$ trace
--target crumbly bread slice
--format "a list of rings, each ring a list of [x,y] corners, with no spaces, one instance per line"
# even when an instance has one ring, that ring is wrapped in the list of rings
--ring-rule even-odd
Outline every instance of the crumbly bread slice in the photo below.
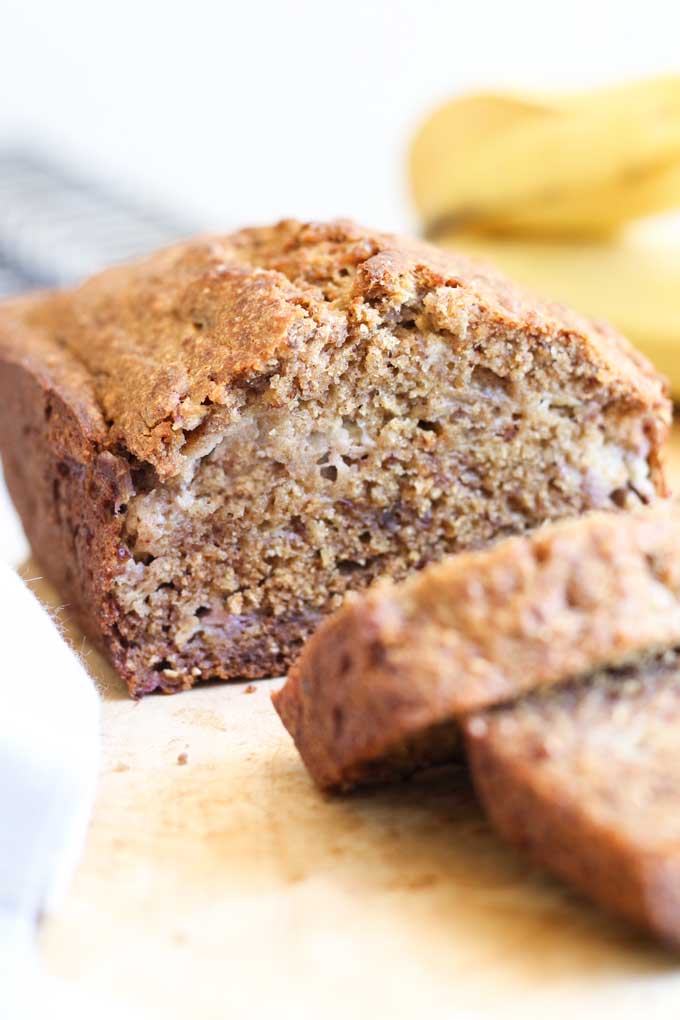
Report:
[[[495,827],[505,839],[597,901],[680,947],[680,653],[673,651],[618,671],[610,670],[550,691],[532,693],[513,704],[473,715],[464,723],[465,741],[476,789]]]
[[[485,550],[450,557],[399,584],[383,581],[349,603],[319,627],[306,646],[274,702],[315,781],[323,788],[342,788],[406,772],[455,753],[458,729],[455,721],[470,712],[508,700],[535,687],[552,685],[604,666],[616,665],[647,649],[680,645],[680,506],[661,500],[655,507],[620,515],[598,513],[543,527],[531,535],[507,539]]]
[[[280,675],[321,617],[380,574],[401,578],[434,559],[588,509],[629,507],[652,500],[664,487],[659,458],[671,414],[664,385],[649,364],[614,331],[529,297],[495,272],[450,252],[342,223],[288,223],[184,243],[134,264],[111,269],[74,290],[11,302],[0,309],[0,441],[7,480],[38,559],[83,625],[103,645],[134,694],[187,687],[198,679]]]

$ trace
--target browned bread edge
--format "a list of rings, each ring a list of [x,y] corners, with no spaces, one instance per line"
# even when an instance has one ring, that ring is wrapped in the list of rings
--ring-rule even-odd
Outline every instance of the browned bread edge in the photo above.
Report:
[[[663,759],[680,712],[677,653],[668,652],[657,661],[630,667],[621,676],[601,675],[552,691],[526,697],[515,704],[476,714],[463,722],[465,747],[476,791],[494,827],[506,841],[602,905],[676,946],[680,946],[680,861],[675,822],[654,825],[653,814],[677,810],[677,775],[667,775]],[[543,716],[541,701],[551,708],[550,716]],[[525,720],[535,715],[530,731]],[[643,746],[641,752],[635,745],[636,736]]]
[[[529,536],[508,539],[488,549],[447,558],[398,585],[383,581],[326,620],[307,643],[274,702],[315,781],[323,788],[345,788],[372,774],[377,760],[393,754],[433,726],[442,726],[476,710],[511,699],[539,685],[549,685],[622,661],[644,649],[680,643],[680,510],[666,501],[631,514],[595,513],[582,518],[546,526]]]

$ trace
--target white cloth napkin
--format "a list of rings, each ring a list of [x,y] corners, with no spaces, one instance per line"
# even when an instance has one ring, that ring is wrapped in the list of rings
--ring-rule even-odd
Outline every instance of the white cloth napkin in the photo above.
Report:
[[[27,1001],[35,999],[35,982],[40,981],[33,948],[38,919],[58,907],[80,856],[92,806],[97,775],[99,734],[99,701],[91,680],[77,656],[64,641],[55,622],[14,572],[0,563],[0,1016],[8,1020],[26,1016]]]

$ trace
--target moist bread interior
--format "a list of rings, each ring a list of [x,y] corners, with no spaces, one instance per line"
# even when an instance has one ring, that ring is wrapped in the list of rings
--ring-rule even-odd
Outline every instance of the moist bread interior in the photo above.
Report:
[[[300,335],[293,355],[231,391],[218,410],[185,435],[181,474],[162,483],[151,472],[127,507],[124,535],[131,556],[115,583],[115,596],[122,610],[118,628],[131,651],[144,643],[145,670],[160,674],[157,682],[170,687],[211,676],[280,674],[321,615],[339,606],[347,589],[362,588],[383,573],[398,579],[436,558],[595,507],[629,508],[654,497],[644,420],[631,416],[625,400],[598,384],[579,344],[490,324],[471,303],[467,291],[454,285],[421,286],[362,305],[360,316],[346,314],[362,257],[336,259],[314,284],[327,313],[323,326]],[[309,284],[291,273],[293,284]]]
[[[399,579],[430,561],[587,510],[632,508],[665,493],[661,450],[671,415],[665,385],[648,361],[613,329],[526,293],[492,268],[419,241],[375,232],[342,220],[307,224],[291,221],[183,242],[137,262],[108,269],[75,289],[16,298],[0,309],[0,443],[7,482],[36,556],[85,630],[103,647],[135,697],[159,688],[171,692],[211,678],[267,677],[284,673],[321,617],[338,607],[347,591],[367,587],[379,574]]]

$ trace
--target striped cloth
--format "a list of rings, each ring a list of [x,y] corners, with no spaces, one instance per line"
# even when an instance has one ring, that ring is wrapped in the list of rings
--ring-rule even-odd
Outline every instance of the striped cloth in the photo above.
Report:
[[[143,254],[193,232],[195,228],[170,215],[149,207],[134,197],[114,190],[75,171],[60,167],[48,157],[22,150],[0,151],[0,297],[35,288],[70,284],[113,263]]]

